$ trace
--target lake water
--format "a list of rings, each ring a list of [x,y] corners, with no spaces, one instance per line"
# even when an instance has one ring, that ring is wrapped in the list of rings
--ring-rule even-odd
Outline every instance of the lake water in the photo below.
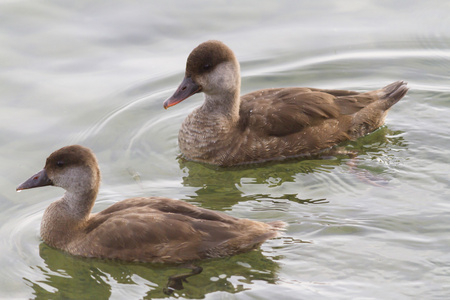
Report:
[[[39,239],[39,224],[45,208],[62,195],[63,189],[49,187],[16,193],[14,188],[44,166],[45,159],[53,151],[68,144],[81,144],[93,149],[98,157],[103,177],[101,189],[94,211],[99,211],[118,201],[135,196],[167,196],[240,217],[263,221],[283,220],[290,225],[280,238],[267,241],[259,250],[229,258],[198,262],[204,272],[189,279],[172,297],[196,299],[421,299],[448,299],[450,292],[450,1],[216,1],[212,2],[190,1],[5,1],[0,1],[0,187],[0,299],[132,299],[169,297],[162,292],[169,276],[186,271],[175,266],[126,263],[77,258],[48,247]],[[165,111],[162,104],[182,80],[187,56],[194,47],[209,39],[219,39],[231,47],[241,63],[243,93],[270,87],[297,86],[351,89],[363,91],[379,88],[396,80],[406,80],[411,90],[389,113],[385,126],[372,134],[343,146],[360,154],[354,159],[344,156],[263,164],[244,168],[222,169],[180,160],[177,142],[178,129],[188,112],[202,103],[201,94]]]

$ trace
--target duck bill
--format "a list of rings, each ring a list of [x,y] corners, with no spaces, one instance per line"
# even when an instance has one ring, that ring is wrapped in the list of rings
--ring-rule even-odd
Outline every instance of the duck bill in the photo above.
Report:
[[[186,99],[194,94],[199,92],[201,91],[201,87],[194,82],[191,78],[192,77],[185,77],[175,92],[171,97],[164,101],[163,105],[166,110],[167,108],[175,105]]]
[[[16,191],[20,191],[26,189],[51,185],[53,185],[53,183],[48,177],[45,169],[43,169],[31,177],[16,188]]]

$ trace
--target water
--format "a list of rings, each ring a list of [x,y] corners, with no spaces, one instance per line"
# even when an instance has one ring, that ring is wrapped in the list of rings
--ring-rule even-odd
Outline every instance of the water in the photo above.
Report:
[[[446,299],[450,293],[449,183],[450,109],[450,3],[442,1],[348,1],[277,1],[217,2],[212,3],[177,1],[77,1],[72,3],[55,1],[0,1],[0,161],[1,167],[0,226],[0,298],[81,299],[163,298],[168,276],[186,271],[175,266],[135,264],[76,258],[48,247],[40,241],[38,229],[44,209],[62,194],[62,190],[51,187],[17,193],[14,188],[44,166],[45,159],[51,152],[63,146],[78,143],[92,148],[98,156],[103,176],[101,190],[94,210],[99,211],[118,201],[135,196],[164,196],[181,199],[197,205],[260,221],[284,220],[290,225],[282,237],[267,242],[257,251],[229,258],[200,262],[204,273],[190,278],[173,296],[183,298],[234,299]],[[342,146],[360,152],[355,160],[343,156],[272,163],[245,168],[222,169],[178,160],[177,132],[186,114],[202,102],[200,94],[166,111],[162,107],[162,102],[171,95],[182,79],[186,57],[195,46],[208,39],[221,39],[232,48],[241,62],[243,93],[267,87],[296,86],[366,90],[378,88],[396,80],[408,80],[411,91],[389,113],[385,127],[366,137]]]

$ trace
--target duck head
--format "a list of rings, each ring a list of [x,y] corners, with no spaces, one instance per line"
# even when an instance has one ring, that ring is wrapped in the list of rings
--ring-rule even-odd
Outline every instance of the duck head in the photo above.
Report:
[[[187,60],[186,67],[185,76],[182,82],[172,96],[163,102],[164,108],[166,109],[179,103],[196,93],[203,92],[208,96],[220,95],[239,92],[240,86],[240,69],[239,64],[232,50],[220,41],[210,40],[199,45],[191,52]]]
[[[98,188],[100,177],[100,173],[95,156],[90,149],[77,145],[72,145],[60,149],[54,152],[48,157],[44,168],[17,187],[16,191],[45,186],[52,185],[64,188],[66,191],[79,193],[82,190]]]

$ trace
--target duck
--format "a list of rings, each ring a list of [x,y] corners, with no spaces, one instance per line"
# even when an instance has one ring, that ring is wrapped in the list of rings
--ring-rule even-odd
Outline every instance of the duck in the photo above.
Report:
[[[102,211],[95,213],[91,212],[98,193],[101,177],[97,160],[91,149],[78,145],[70,145],[55,151],[47,159],[44,168],[17,187],[17,191],[46,186],[57,186],[66,190],[62,198],[51,203],[43,214],[40,229],[40,236],[47,245],[75,256],[118,260],[132,262],[171,263],[186,263],[198,260],[231,256],[258,248],[266,240],[276,237],[287,225],[280,220],[267,223],[231,216],[224,213],[198,207],[183,201],[162,197],[137,197],[120,201]]]
[[[174,94],[164,101],[163,106],[167,109],[200,92],[204,93],[204,101],[202,105],[191,112],[185,119],[179,131],[178,142],[182,157],[187,160],[226,167],[231,166],[319,154],[323,151],[345,141],[354,140],[372,132],[383,125],[388,110],[408,92],[406,81],[397,81],[377,90],[366,92],[297,87],[271,88],[256,91],[240,96],[241,82],[239,62],[231,49],[221,41],[211,40],[200,44],[188,55],[184,78]]]

